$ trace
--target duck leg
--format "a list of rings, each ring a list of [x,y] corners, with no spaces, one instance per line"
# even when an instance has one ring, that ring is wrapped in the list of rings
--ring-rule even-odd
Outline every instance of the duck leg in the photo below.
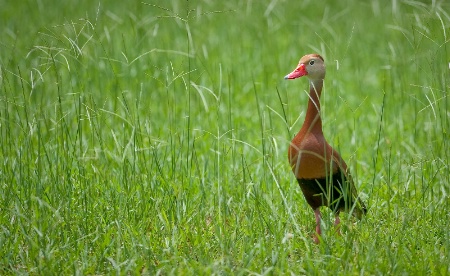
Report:
[[[315,217],[316,221],[316,232],[314,236],[314,243],[318,244],[319,243],[320,243],[319,237],[321,236],[321,215],[320,208],[318,208],[314,210]]]
[[[337,233],[340,235],[340,221],[339,212],[338,212],[335,217],[335,220],[334,225]]]

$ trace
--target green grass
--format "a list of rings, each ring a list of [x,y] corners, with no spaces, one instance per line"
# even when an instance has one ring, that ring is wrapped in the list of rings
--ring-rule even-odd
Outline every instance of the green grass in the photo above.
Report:
[[[412,1],[383,2],[341,1],[326,4],[316,1],[148,1],[142,3],[81,1],[74,5],[25,0],[19,3],[3,3],[0,12],[0,234],[0,274],[60,275],[65,274],[141,274],[159,275],[238,274],[444,275],[450,273],[450,196],[449,149],[450,113],[449,82],[450,44],[450,5],[445,1],[433,1],[429,4]],[[333,234],[331,212],[325,211],[323,243],[313,244],[314,217],[289,169],[286,152],[289,142],[301,125],[307,102],[307,80],[286,82],[282,78],[292,70],[301,56],[315,51],[324,56],[327,63],[326,87],[322,97],[324,131],[329,141],[347,161],[369,210],[368,216],[358,223],[345,217],[342,237]]]

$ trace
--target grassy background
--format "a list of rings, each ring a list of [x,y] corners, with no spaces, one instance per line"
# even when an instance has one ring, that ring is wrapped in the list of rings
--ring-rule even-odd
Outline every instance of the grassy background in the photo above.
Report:
[[[433,1],[429,4],[413,1],[336,1],[330,4],[323,1],[147,1],[130,3],[126,1],[79,1],[71,5],[47,0],[6,1],[0,10],[0,251],[0,274],[324,274],[450,274],[450,221],[449,132],[450,126],[449,67],[450,5],[445,1]],[[283,77],[293,69],[302,55],[313,52],[323,55],[327,63],[326,87],[322,97],[324,131],[329,141],[347,161],[369,208],[368,216],[359,223],[345,218],[343,236],[333,235],[331,214],[326,211],[324,241],[319,245],[312,244],[314,218],[287,164],[287,145],[301,125],[307,101],[307,80],[284,82]]]

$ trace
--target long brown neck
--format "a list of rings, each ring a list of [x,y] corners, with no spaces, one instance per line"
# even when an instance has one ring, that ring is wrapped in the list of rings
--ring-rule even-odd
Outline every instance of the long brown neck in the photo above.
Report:
[[[306,114],[304,123],[302,129],[309,132],[322,133],[322,122],[320,116],[320,96],[322,91],[323,83],[323,79],[320,80],[310,81],[310,87],[309,100]]]

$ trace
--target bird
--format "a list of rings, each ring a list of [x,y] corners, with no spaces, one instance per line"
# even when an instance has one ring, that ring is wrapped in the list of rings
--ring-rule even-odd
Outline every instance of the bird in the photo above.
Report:
[[[320,207],[325,206],[331,209],[335,216],[334,224],[339,232],[340,220],[339,216],[341,211],[351,212],[353,216],[359,219],[368,211],[363,201],[359,198],[347,165],[338,152],[327,142],[323,132],[320,111],[320,98],[326,73],[324,58],[318,54],[309,54],[302,57],[294,71],[285,76],[288,81],[305,76],[309,79],[309,100],[303,125],[291,142],[288,149],[288,157],[291,168],[294,174],[307,202],[315,212],[316,226],[314,238],[314,243],[320,243],[321,238],[321,222],[322,216]]]

